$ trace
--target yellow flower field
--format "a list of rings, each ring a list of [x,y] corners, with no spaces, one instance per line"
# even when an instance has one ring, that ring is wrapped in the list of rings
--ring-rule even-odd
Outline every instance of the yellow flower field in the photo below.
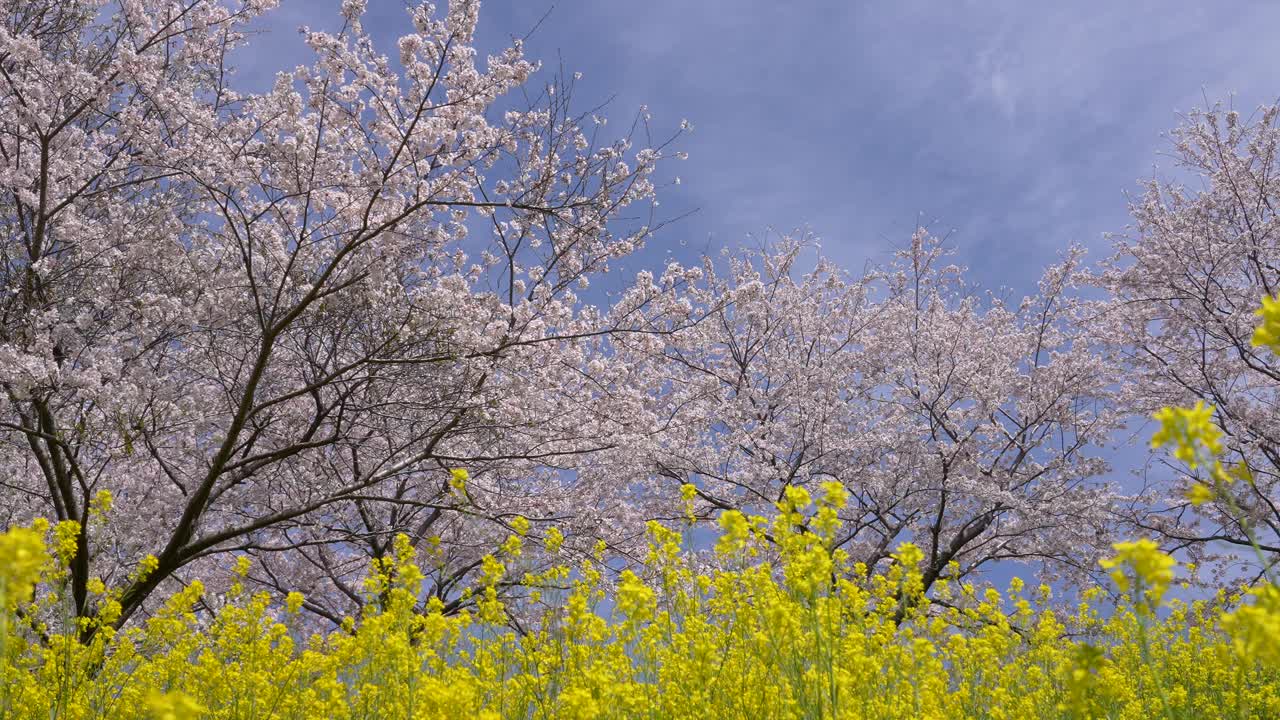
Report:
[[[0,589],[4,597],[0,638],[0,718],[13,718],[873,718],[1272,718],[1280,716],[1280,592],[1268,584],[1243,598],[1226,596],[1189,604],[1165,598],[1176,577],[1173,560],[1147,541],[1120,544],[1107,566],[1124,598],[1112,608],[1105,588],[1094,588],[1072,608],[1051,607],[1050,589],[1013,582],[1005,593],[956,584],[929,601],[920,594],[919,548],[899,546],[889,572],[874,576],[829,550],[827,537],[791,531],[800,515],[814,516],[813,527],[844,499],[835,485],[815,503],[803,491],[789,494],[772,523],[726,513],[717,553],[724,569],[698,573],[691,569],[678,531],[652,524],[648,563],[607,589],[595,560],[555,568],[530,584],[571,585],[570,591],[544,590],[545,613],[521,635],[503,624],[504,610],[493,593],[479,593],[476,613],[445,617],[436,602],[427,613],[414,612],[422,577],[407,539],[400,537],[394,561],[375,566],[365,589],[380,602],[342,631],[302,638],[297,612],[303,598],[293,593],[282,606],[237,584],[214,619],[202,621],[193,610],[204,589],[194,582],[141,624],[117,632],[103,626],[87,644],[30,619],[57,615],[59,578],[69,559],[58,540],[69,530],[40,523],[0,535]],[[483,575],[491,587],[504,575],[503,563],[491,557]],[[778,542],[779,561],[761,561],[765,532]],[[115,603],[103,597],[100,623],[109,624]]]

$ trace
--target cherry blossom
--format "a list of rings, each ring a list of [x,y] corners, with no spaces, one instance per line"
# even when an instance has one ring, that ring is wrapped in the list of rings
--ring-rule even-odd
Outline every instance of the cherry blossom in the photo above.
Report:
[[[1089,279],[1111,296],[1102,323],[1111,350],[1122,362],[1124,408],[1146,417],[1166,406],[1190,407],[1202,399],[1214,408],[1213,421],[1223,430],[1224,462],[1246,464],[1254,481],[1235,485],[1239,514],[1219,500],[1194,508],[1186,495],[1192,484],[1188,466],[1171,458],[1144,473],[1126,515],[1143,533],[1155,532],[1202,563],[1211,556],[1253,555],[1241,516],[1255,528],[1265,553],[1280,553],[1280,415],[1276,398],[1280,385],[1280,361],[1269,348],[1251,345],[1261,300],[1280,292],[1280,219],[1275,211],[1280,201],[1280,127],[1276,127],[1280,107],[1269,104],[1247,117],[1222,106],[1190,113],[1171,135],[1173,164],[1166,177],[1146,180],[1143,193],[1131,202],[1132,226],[1127,233],[1114,236],[1114,253]]]
[[[1112,491],[1097,477],[1107,468],[1098,452],[1120,420],[1111,406],[1110,370],[1083,329],[1087,306],[1071,285],[1081,257],[1074,249],[1044,275],[1037,294],[1012,305],[968,287],[938,240],[921,230],[891,263],[854,279],[823,259],[801,273],[807,245],[793,240],[696,268],[669,267],[664,281],[689,281],[688,302],[707,318],[667,335],[615,338],[619,351],[647,382],[649,435],[641,449],[620,460],[654,513],[678,519],[681,487],[694,486],[694,516],[708,520],[729,509],[770,515],[792,486],[804,488],[817,498],[824,483],[839,482],[851,496],[840,512],[836,546],[875,569],[907,538],[926,549],[926,588],[942,577],[964,576],[997,560],[1048,561],[1053,571],[1088,571],[1105,543]],[[675,308],[670,322],[689,317],[687,308]]]
[[[86,583],[96,576],[122,591],[122,623],[139,611],[158,584],[199,567],[207,578],[229,551],[257,558],[252,578],[281,591],[303,590],[310,611],[335,619],[360,596],[352,584],[402,531],[433,549],[434,592],[454,600],[470,570],[525,516],[539,528],[575,523],[583,497],[566,471],[575,457],[617,443],[615,401],[600,389],[604,334],[634,330],[585,305],[575,293],[645,241],[655,227],[653,173],[670,151],[582,125],[571,104],[572,83],[554,79],[555,93],[528,89],[538,65],[524,58],[519,42],[483,60],[473,47],[478,2],[412,6],[392,57],[382,53],[360,25],[365,2],[343,2],[340,31],[301,30],[314,60],[281,73],[262,94],[238,91],[229,53],[252,39],[250,23],[275,3],[204,0],[5,0],[0,28],[0,288],[0,479],[5,523],[39,515],[83,524],[71,585],[77,613],[90,612]],[[528,106],[497,113],[494,105],[523,86]],[[130,569],[149,554],[159,561],[145,579],[131,579]],[[448,483],[456,467],[471,472],[465,497]],[[104,490],[114,498],[104,521],[89,511]]]

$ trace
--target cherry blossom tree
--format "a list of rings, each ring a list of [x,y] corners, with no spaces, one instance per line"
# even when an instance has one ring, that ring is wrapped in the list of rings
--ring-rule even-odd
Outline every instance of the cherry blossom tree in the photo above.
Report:
[[[1124,406],[1134,414],[1149,415],[1165,405],[1188,406],[1203,398],[1216,409],[1214,420],[1225,431],[1226,461],[1248,465],[1255,483],[1238,483],[1233,493],[1241,505],[1239,514],[1217,500],[1195,509],[1185,497],[1191,478],[1182,463],[1166,462],[1153,471],[1135,496],[1128,516],[1144,532],[1156,532],[1200,561],[1225,549],[1227,556],[1252,555],[1242,519],[1258,531],[1263,549],[1274,558],[1280,551],[1280,365],[1269,349],[1251,346],[1260,299],[1280,291],[1280,147],[1279,106],[1269,104],[1248,118],[1220,106],[1188,114],[1171,136],[1174,164],[1170,178],[1150,178],[1130,207],[1134,223],[1128,233],[1114,237],[1114,253],[1092,279],[1112,296],[1103,321],[1112,349],[1124,362]]]
[[[119,591],[121,624],[140,611],[157,586],[227,552],[258,557],[253,578],[281,590],[304,590],[309,610],[336,619],[361,593],[352,583],[401,531],[430,551],[435,593],[453,599],[478,559],[523,520],[606,525],[582,507],[595,490],[574,485],[573,459],[621,442],[627,401],[601,389],[608,334],[652,332],[646,299],[610,315],[585,306],[576,293],[653,233],[653,175],[668,146],[649,142],[644,115],[620,138],[571,108],[572,78],[530,87],[537,66],[523,57],[520,42],[480,63],[473,42],[479,3],[458,0],[439,13],[429,5],[412,6],[394,52],[382,55],[360,24],[364,2],[345,0],[337,32],[302,31],[315,60],[279,74],[265,93],[241,93],[233,79],[230,52],[252,39],[251,24],[272,0],[3,0],[0,18],[0,519],[9,524],[36,515],[81,523],[69,592],[78,614],[93,612],[92,577]],[[519,87],[528,104],[502,113],[496,108]],[[455,467],[471,471],[467,483],[451,481]]]
[[[707,320],[669,335],[615,341],[635,366],[647,364],[654,421],[661,428],[635,457],[633,471],[658,509],[680,508],[680,487],[695,486],[694,516],[706,521],[729,509],[769,514],[790,486],[803,487],[817,497],[822,483],[838,481],[849,493],[835,545],[875,569],[901,541],[912,540],[926,551],[925,583],[967,575],[999,560],[1048,561],[1058,570],[1089,570],[1105,535],[1111,491],[1096,480],[1107,466],[1096,454],[1119,419],[1111,407],[1108,368],[1083,330],[1087,304],[1077,298],[1071,285],[1081,254],[1073,250],[1041,279],[1038,294],[1011,305],[968,287],[938,240],[921,230],[890,264],[854,279],[822,260],[802,275],[798,267],[807,245],[789,241],[759,252],[729,257],[722,273],[709,261],[701,268],[670,267],[667,276],[695,283],[688,302],[709,309]]]

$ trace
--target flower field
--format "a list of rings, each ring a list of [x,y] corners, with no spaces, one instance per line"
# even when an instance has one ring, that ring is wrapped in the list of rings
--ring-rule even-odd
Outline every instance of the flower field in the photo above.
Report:
[[[594,557],[525,580],[542,612],[517,631],[503,621],[504,609],[492,591],[506,572],[502,560],[489,556],[475,611],[443,616],[439,600],[420,611],[421,574],[413,549],[401,535],[392,561],[376,565],[364,588],[374,599],[363,616],[328,634],[306,635],[299,624],[300,595],[290,595],[283,607],[235,582],[208,621],[197,617],[204,587],[198,582],[169,597],[144,623],[112,631],[114,601],[105,597],[99,619],[82,622],[79,631],[94,630],[88,642],[32,619],[57,615],[59,580],[68,562],[65,525],[15,528],[0,537],[4,613],[0,633],[0,718],[573,718],[1270,718],[1280,715],[1280,591],[1268,584],[1244,597],[1225,595],[1190,603],[1166,597],[1178,574],[1173,560],[1148,541],[1118,544],[1110,567],[1115,586],[1090,589],[1070,608],[1053,604],[1050,588],[1013,581],[1005,592],[962,584],[943,588],[932,601],[920,595],[919,548],[900,545],[890,572],[867,579],[866,570],[828,551],[822,524],[845,500],[834,484],[822,498],[792,491],[771,524],[727,512],[716,551],[721,569],[696,571],[677,531],[653,523],[644,573],[625,572],[607,586]],[[760,560],[767,535],[778,541],[777,561]],[[803,518],[815,523],[818,533],[791,531]],[[506,549],[517,554],[528,539],[515,534]]]

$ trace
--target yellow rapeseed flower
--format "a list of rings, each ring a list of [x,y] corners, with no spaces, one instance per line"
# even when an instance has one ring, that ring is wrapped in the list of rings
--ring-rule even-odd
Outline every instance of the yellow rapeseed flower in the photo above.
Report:
[[[849,493],[846,487],[841,482],[834,480],[822,482],[823,497],[821,501],[825,504],[838,510],[843,508],[848,504]]]
[[[924,552],[914,543],[907,542],[900,544],[892,556],[904,567],[916,567],[924,558]]]
[[[194,720],[202,715],[207,710],[184,693],[180,692],[165,693],[153,690],[148,694],[147,705],[154,720]]]
[[[0,593],[7,602],[16,604],[28,600],[40,576],[40,571],[47,559],[47,549],[41,532],[28,527],[12,527],[0,536]]]
[[[1193,505],[1198,506],[1213,500],[1215,496],[1212,488],[1204,483],[1196,482],[1191,485],[1185,496]]]
[[[138,581],[144,580],[159,568],[159,560],[153,554],[148,554],[139,561],[134,573],[134,579]],[[237,561],[235,570],[238,575],[243,576],[247,574],[250,563],[250,561],[247,557],[241,556]]]
[[[98,517],[104,516],[110,512],[113,506],[114,499],[112,493],[106,489],[102,489],[96,492],[90,504],[90,509],[91,513]]]
[[[507,537],[500,546],[500,549],[509,556],[518,558],[522,555],[523,547],[523,543],[522,538],[518,535],[513,534]]]
[[[801,511],[808,507],[812,502],[810,494],[805,488],[794,485],[788,485],[784,490],[782,505],[786,511]]]
[[[684,510],[685,518],[691,523],[696,522],[695,506],[695,502],[698,492],[696,486],[685,482],[680,489],[680,493]]]
[[[510,524],[512,528],[518,535],[523,536],[528,534],[530,527],[530,521],[522,515],[517,515],[511,522]]]
[[[1172,445],[1174,455],[1194,470],[1203,461],[1202,452],[1216,455],[1222,452],[1221,438],[1223,433],[1212,421],[1215,408],[1198,400],[1193,408],[1165,407],[1152,416],[1160,423],[1160,427],[1152,438],[1151,444],[1154,449]]]
[[[1176,565],[1176,560],[1171,556],[1160,551],[1156,543],[1148,539],[1141,539],[1136,541],[1115,543],[1112,547],[1117,552],[1114,557],[1099,561],[1102,567],[1110,571],[1110,577],[1122,591],[1129,591],[1136,580],[1152,603],[1158,603],[1174,578],[1173,569]]]
[[[1250,590],[1253,602],[1224,615],[1221,620],[1224,629],[1232,638],[1234,647],[1239,657],[1245,660],[1257,660],[1280,670],[1280,587],[1267,583]]]
[[[716,545],[717,552],[724,554],[730,554],[745,547],[750,534],[750,527],[746,518],[742,513],[736,510],[729,510],[721,513],[718,523],[722,531]]]
[[[544,545],[547,551],[551,553],[558,553],[564,542],[564,536],[560,530],[555,527],[549,527],[544,534]]]
[[[622,571],[617,588],[616,603],[618,609],[627,620],[634,622],[647,621],[652,617],[655,594],[653,590],[643,583],[630,569]]]
[[[493,586],[502,580],[506,570],[504,565],[492,555],[484,555],[481,561],[481,583],[486,586]]]
[[[54,526],[54,551],[59,561],[63,567],[68,567],[76,553],[81,526],[77,521],[63,521]]]
[[[1261,307],[1254,314],[1261,319],[1260,324],[1256,327],[1251,341],[1255,347],[1267,347],[1276,352],[1280,347],[1280,297],[1274,297],[1266,296],[1261,299]]]
[[[463,500],[467,499],[467,485],[470,478],[469,473],[466,469],[458,468],[450,470],[450,476],[449,485]]]

